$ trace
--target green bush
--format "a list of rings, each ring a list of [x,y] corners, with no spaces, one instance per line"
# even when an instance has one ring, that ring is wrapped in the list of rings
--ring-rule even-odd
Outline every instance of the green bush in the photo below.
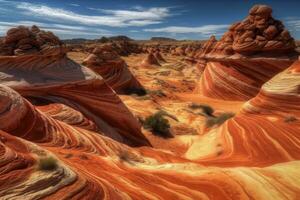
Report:
[[[208,105],[203,104],[199,104],[193,103],[189,106],[190,108],[195,110],[196,109],[201,109],[203,114],[207,116],[214,116],[213,113],[214,113],[214,109]]]
[[[40,170],[44,170],[51,171],[56,169],[58,165],[57,164],[57,160],[55,158],[51,157],[46,157],[44,158],[40,158],[39,163],[39,168]]]
[[[125,94],[129,95],[134,94],[138,95],[139,96],[145,96],[147,93],[145,89],[141,88],[128,88],[125,90]]]
[[[153,131],[154,134],[164,137],[172,137],[172,136],[169,130],[170,129],[170,125],[168,120],[164,118],[164,113],[160,111],[158,111],[158,112],[152,115],[147,117],[143,123],[144,128]]]
[[[206,127],[211,127],[215,125],[219,125],[218,126],[222,124],[227,120],[235,116],[235,114],[230,112],[226,113],[223,113],[218,116],[214,117],[207,117],[206,122]]]

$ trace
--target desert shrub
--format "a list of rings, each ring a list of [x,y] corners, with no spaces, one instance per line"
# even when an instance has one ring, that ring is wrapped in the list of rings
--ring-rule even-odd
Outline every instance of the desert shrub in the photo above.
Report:
[[[128,88],[127,90],[126,88],[125,94],[129,95],[134,94],[138,95],[139,96],[143,96],[147,94],[146,90],[142,88]]]
[[[230,112],[226,113],[223,113],[218,116],[214,117],[207,117],[206,122],[206,127],[211,127],[215,125],[219,125],[218,126],[222,124],[227,120],[235,116],[235,114]]]
[[[284,122],[288,123],[292,122],[297,121],[297,118],[293,116],[287,116],[286,118],[285,116]]]
[[[213,108],[208,105],[203,104],[199,104],[193,103],[189,106],[190,108],[195,110],[196,109],[201,109],[203,113],[207,116],[213,116],[214,110]]]
[[[169,130],[170,129],[170,125],[168,120],[164,118],[164,113],[160,111],[156,113],[150,116],[149,116],[144,120],[143,125],[145,129],[149,129],[149,130],[153,131],[154,134],[164,137],[172,137],[172,136]]]
[[[39,163],[39,169],[41,170],[45,170],[49,171],[54,170],[56,169],[58,165],[57,164],[57,160],[55,158],[51,157],[43,157],[45,158],[40,158]]]

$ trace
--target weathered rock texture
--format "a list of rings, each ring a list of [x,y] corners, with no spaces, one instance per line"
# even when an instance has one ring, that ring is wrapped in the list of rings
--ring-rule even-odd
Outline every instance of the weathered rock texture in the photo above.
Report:
[[[141,62],[141,66],[146,67],[157,66],[161,66],[159,62],[155,56],[154,56],[152,52],[150,52],[145,59]]]
[[[272,11],[270,7],[263,5],[255,5],[249,12],[249,16],[241,22],[234,23],[218,42],[213,36],[206,43],[197,54],[196,56],[202,63],[206,63],[205,69],[196,90],[197,93],[205,96],[230,100],[246,100],[255,96],[259,91],[261,86],[271,78],[291,65],[297,58],[297,54],[295,51],[295,43],[293,39],[280,21],[273,19],[271,15]],[[203,65],[199,68],[204,69]]]
[[[206,54],[227,55],[239,54],[246,55],[253,55],[257,54],[269,56],[276,55],[280,55],[293,52],[295,48],[295,41],[290,35],[289,31],[285,28],[281,21],[277,20],[272,17],[272,9],[265,5],[255,5],[250,9],[249,14],[243,21],[236,23],[232,24],[229,29],[222,37],[218,42],[213,38],[211,38],[204,48],[205,49],[202,53]]]
[[[102,134],[128,144],[133,145],[147,145],[148,143],[140,131],[140,125],[118,97],[113,91],[105,82],[103,78],[87,68],[81,66],[68,58],[66,54],[64,46],[60,45],[53,46],[51,42],[48,45],[44,45],[43,49],[37,53],[18,56],[0,56],[0,84],[8,86],[15,90],[23,96],[30,99],[37,99],[37,102],[48,102],[64,104],[81,112],[94,126],[94,131],[98,131]],[[83,120],[76,125],[83,128],[91,123],[85,123],[86,119],[78,117]],[[25,118],[30,121],[30,117]],[[38,29],[33,27],[32,30]],[[28,30],[22,27],[21,29]],[[8,33],[12,32],[9,29]],[[57,44],[61,43],[58,40]],[[13,124],[17,126],[20,124]]]
[[[114,51],[112,45],[103,45],[102,47],[98,47],[94,49],[93,53],[88,56],[84,61],[83,64],[94,71],[102,76],[105,80],[108,85],[114,89],[117,93],[121,94],[125,94],[131,91],[136,90],[143,90],[143,87],[141,85],[129,70],[127,65],[125,61]]]
[[[48,31],[48,32],[40,30],[37,26],[33,26],[30,28],[23,26],[18,26],[18,27],[10,29],[7,33],[6,37],[1,41],[0,42],[0,55],[9,55],[7,56],[16,55],[23,55],[37,53],[43,54],[43,51],[48,50],[46,49],[50,46],[58,46],[62,44],[60,40],[53,33]]]

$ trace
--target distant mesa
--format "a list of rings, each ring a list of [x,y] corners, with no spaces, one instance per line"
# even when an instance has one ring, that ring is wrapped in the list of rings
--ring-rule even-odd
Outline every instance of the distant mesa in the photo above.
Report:
[[[126,36],[121,35],[117,36],[107,37],[103,36],[99,39],[93,39],[77,38],[61,40],[65,43],[68,44],[72,44],[89,43],[96,43],[94,42],[104,43],[116,41],[125,41],[129,42],[130,41],[134,41],[134,40]]]
[[[102,76],[105,80],[107,84],[111,87],[119,94],[125,94],[129,92],[127,91],[134,90],[144,90],[140,83],[136,79],[129,70],[127,65],[125,61],[115,52],[113,44],[107,43],[103,45],[95,48],[91,54],[83,61],[83,64],[94,71]]]
[[[165,37],[153,37],[149,40],[154,41],[178,41],[176,39]]]
[[[116,36],[108,37],[109,40],[116,41],[132,41],[134,40],[128,37],[129,36],[120,35],[118,36]]]

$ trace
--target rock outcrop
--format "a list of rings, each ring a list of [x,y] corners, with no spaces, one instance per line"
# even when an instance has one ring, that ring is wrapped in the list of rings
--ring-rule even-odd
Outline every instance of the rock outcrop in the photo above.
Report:
[[[159,66],[161,66],[159,62],[155,56],[154,56],[152,52],[150,52],[147,56],[141,63],[140,65],[143,67]]]
[[[244,21],[233,24],[220,40],[216,41],[215,37],[210,38],[197,54],[196,58],[206,65],[205,69],[195,92],[205,96],[229,100],[247,100],[255,96],[259,91],[261,86],[275,75],[290,66],[296,60],[298,55],[295,51],[295,43],[293,39],[280,21],[276,20],[271,16],[272,10],[270,7],[263,5],[256,5],[249,11],[249,15]]]
[[[52,32],[40,30],[37,26],[33,26],[30,28],[23,26],[18,26],[18,27],[10,29],[7,33],[6,37],[0,42],[0,55],[5,56],[19,55],[23,55],[37,53],[43,53],[48,48],[52,46],[59,46],[63,44]]]
[[[281,55],[283,54],[292,53],[295,49],[295,41],[291,36],[289,32],[284,26],[281,21],[277,20],[272,17],[272,9],[265,5],[255,5],[250,9],[249,14],[243,21],[235,23],[230,26],[228,31],[224,34],[220,40],[216,42],[214,38],[211,38],[206,44],[202,53],[207,56],[219,55],[226,55],[228,56],[236,54],[247,55],[255,55],[257,54],[267,56]]]
[[[102,76],[105,80],[105,82],[119,94],[126,94],[131,92],[129,91],[140,91],[144,90],[140,83],[137,80],[129,70],[127,65],[125,61],[115,52],[114,52],[113,48],[109,43],[100,47],[96,47],[93,51],[93,53],[88,56],[82,63],[94,71]]]
[[[119,98],[105,82],[103,78],[89,69],[81,66],[68,58],[64,46],[48,43],[39,51],[32,54],[28,54],[20,56],[0,56],[0,84],[7,86],[15,90],[23,96],[29,99],[37,99],[38,104],[45,102],[48,104],[56,103],[65,105],[75,109],[84,115],[88,120],[81,118],[82,122],[89,121],[95,125],[93,131],[98,132],[121,142],[136,146],[149,144],[141,132],[141,128],[139,123],[125,106]],[[84,128],[87,124],[79,122],[78,126]],[[29,116],[27,120],[33,120]],[[32,27],[32,30],[39,29]],[[7,33],[11,33],[10,29]],[[8,40],[6,36],[4,40]],[[17,126],[22,124],[14,124]],[[22,27],[21,29],[28,30]],[[57,44],[61,43],[58,40]]]
[[[166,62],[166,61],[161,54],[159,49],[158,49],[154,52],[154,56],[158,61],[163,63]]]

